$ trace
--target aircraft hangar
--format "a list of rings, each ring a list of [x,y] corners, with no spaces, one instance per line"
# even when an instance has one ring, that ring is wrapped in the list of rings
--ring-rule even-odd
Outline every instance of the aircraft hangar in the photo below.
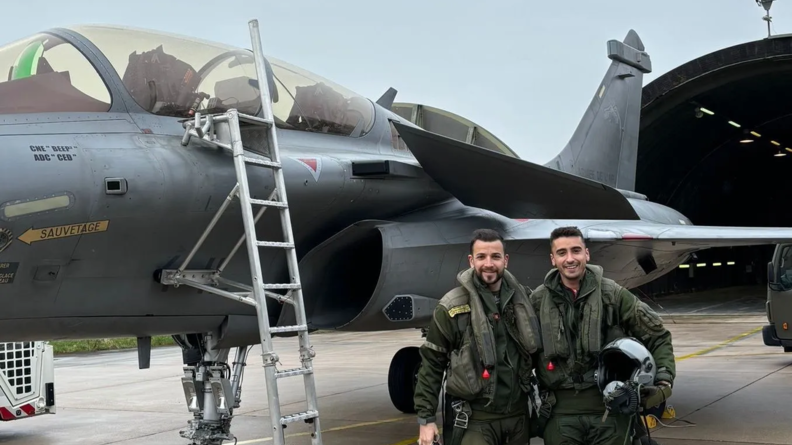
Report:
[[[701,56],[657,77],[643,87],[637,168],[636,191],[646,195],[650,200],[672,207],[687,216],[695,225],[752,226],[792,226],[792,212],[787,201],[787,187],[792,165],[792,90],[787,86],[792,72],[792,35],[786,34],[735,45]],[[655,294],[739,285],[766,284],[766,269],[773,252],[773,246],[712,249],[700,253],[687,265],[643,287]]]

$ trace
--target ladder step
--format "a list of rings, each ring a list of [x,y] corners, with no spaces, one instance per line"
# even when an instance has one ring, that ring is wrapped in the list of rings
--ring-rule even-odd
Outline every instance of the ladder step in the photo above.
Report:
[[[243,156],[243,160],[246,162],[260,165],[275,168],[281,168],[281,164],[277,162],[270,161],[253,158],[245,156]]]
[[[265,126],[272,126],[274,121],[265,119],[250,115],[238,113],[238,117],[241,122]]]
[[[281,242],[265,241],[256,241],[256,245],[262,247],[273,247],[290,248],[294,248],[294,244],[292,243]]]
[[[282,371],[276,372],[276,377],[279,378],[294,376],[308,374],[313,372],[313,369],[309,368],[293,368],[295,369],[290,369]]]
[[[278,201],[271,201],[267,200],[253,199],[252,198],[249,200],[251,204],[255,204],[265,206],[284,208],[288,208],[288,204]]]
[[[270,327],[270,333],[274,333],[293,332],[307,331],[307,325],[295,325],[291,326]]]
[[[318,411],[314,410],[311,410],[298,413],[286,415],[281,417],[281,424],[287,424],[296,422],[302,420],[314,418],[318,418]]]
[[[275,283],[273,284],[264,284],[262,285],[264,289],[271,290],[276,289],[280,290],[281,289],[301,289],[301,285],[296,283]]]

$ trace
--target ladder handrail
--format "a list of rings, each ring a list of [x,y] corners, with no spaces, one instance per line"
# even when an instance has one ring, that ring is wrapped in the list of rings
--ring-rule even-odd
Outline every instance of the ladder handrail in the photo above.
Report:
[[[308,412],[318,412],[318,403],[312,366],[312,360],[315,355],[309,338],[298,261],[295,248],[286,248],[287,264],[291,278],[291,282],[300,286],[293,290],[292,298],[297,326],[306,326],[305,330],[298,331],[298,336],[300,348],[300,358],[303,368],[312,371],[303,374],[307,408]],[[266,72],[265,59],[260,34],[258,20],[254,19],[249,21],[250,32],[264,119],[270,122],[269,128],[271,161],[281,164],[280,151],[270,96],[269,79]],[[287,195],[285,180],[282,168],[275,168],[273,172],[279,201],[285,205],[280,209],[281,223],[285,243],[295,244]],[[315,432],[312,437],[312,445],[321,445],[321,431],[318,415],[313,419]],[[273,382],[275,388],[277,392],[277,382]]]
[[[274,445],[285,445],[284,424],[303,420],[312,425],[312,445],[322,445],[317,395],[312,362],[315,355],[309,338],[308,327],[285,180],[269,91],[269,84],[257,20],[250,20],[249,25],[258,82],[263,118],[242,114],[233,108],[224,113],[203,116],[197,112],[195,118],[182,121],[185,129],[182,145],[187,145],[193,136],[213,145],[232,152],[237,183],[229,194],[179,268],[162,270],[159,281],[163,284],[176,286],[185,285],[254,306],[256,310],[272,429]],[[244,234],[217,270],[185,270],[201,246],[235,197],[240,200]],[[303,375],[307,408],[304,412],[282,415],[278,390],[278,378]],[[284,249],[290,277],[290,283],[265,283],[258,248]],[[272,333],[298,332],[300,368],[278,371],[275,365],[280,362],[274,348]],[[240,126],[241,120],[248,124],[265,126],[270,152],[270,162],[246,155]],[[267,199],[252,199],[246,169],[248,164],[272,170],[274,190]],[[252,285],[235,282],[219,276],[244,242],[247,247]],[[258,240],[255,227],[264,210],[271,207],[279,211],[283,242]],[[268,296],[281,303],[290,303],[295,311],[296,323],[292,326],[270,326],[267,305]],[[229,292],[215,287],[221,284],[241,288],[243,292]],[[228,383],[229,392],[236,392],[239,376],[234,374],[235,383]],[[285,296],[267,290],[289,289]],[[253,205],[263,206],[254,216]],[[221,413],[234,417],[230,409]],[[215,131],[224,125],[228,131]],[[199,423],[193,430],[202,428],[204,424]]]

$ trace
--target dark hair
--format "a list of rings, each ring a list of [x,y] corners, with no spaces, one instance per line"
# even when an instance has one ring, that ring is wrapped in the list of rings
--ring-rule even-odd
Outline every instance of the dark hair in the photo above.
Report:
[[[554,240],[563,237],[580,237],[583,242],[585,247],[585,239],[582,234],[582,233],[577,227],[573,226],[568,226],[564,227],[559,227],[555,229],[551,232],[550,241],[551,247]]]
[[[473,254],[473,247],[476,241],[480,240],[484,242],[490,242],[499,241],[503,244],[503,239],[501,235],[496,231],[491,229],[478,229],[473,232],[472,238],[470,242],[470,253]]]

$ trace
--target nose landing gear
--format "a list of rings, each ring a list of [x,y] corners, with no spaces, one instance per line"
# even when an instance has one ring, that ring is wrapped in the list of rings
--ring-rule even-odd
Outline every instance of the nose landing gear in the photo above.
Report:
[[[411,414],[415,412],[413,397],[417,379],[417,375],[420,368],[421,358],[418,347],[411,346],[400,349],[394,356],[389,367],[388,380],[388,388],[390,397],[393,404],[397,409],[405,413]]]

